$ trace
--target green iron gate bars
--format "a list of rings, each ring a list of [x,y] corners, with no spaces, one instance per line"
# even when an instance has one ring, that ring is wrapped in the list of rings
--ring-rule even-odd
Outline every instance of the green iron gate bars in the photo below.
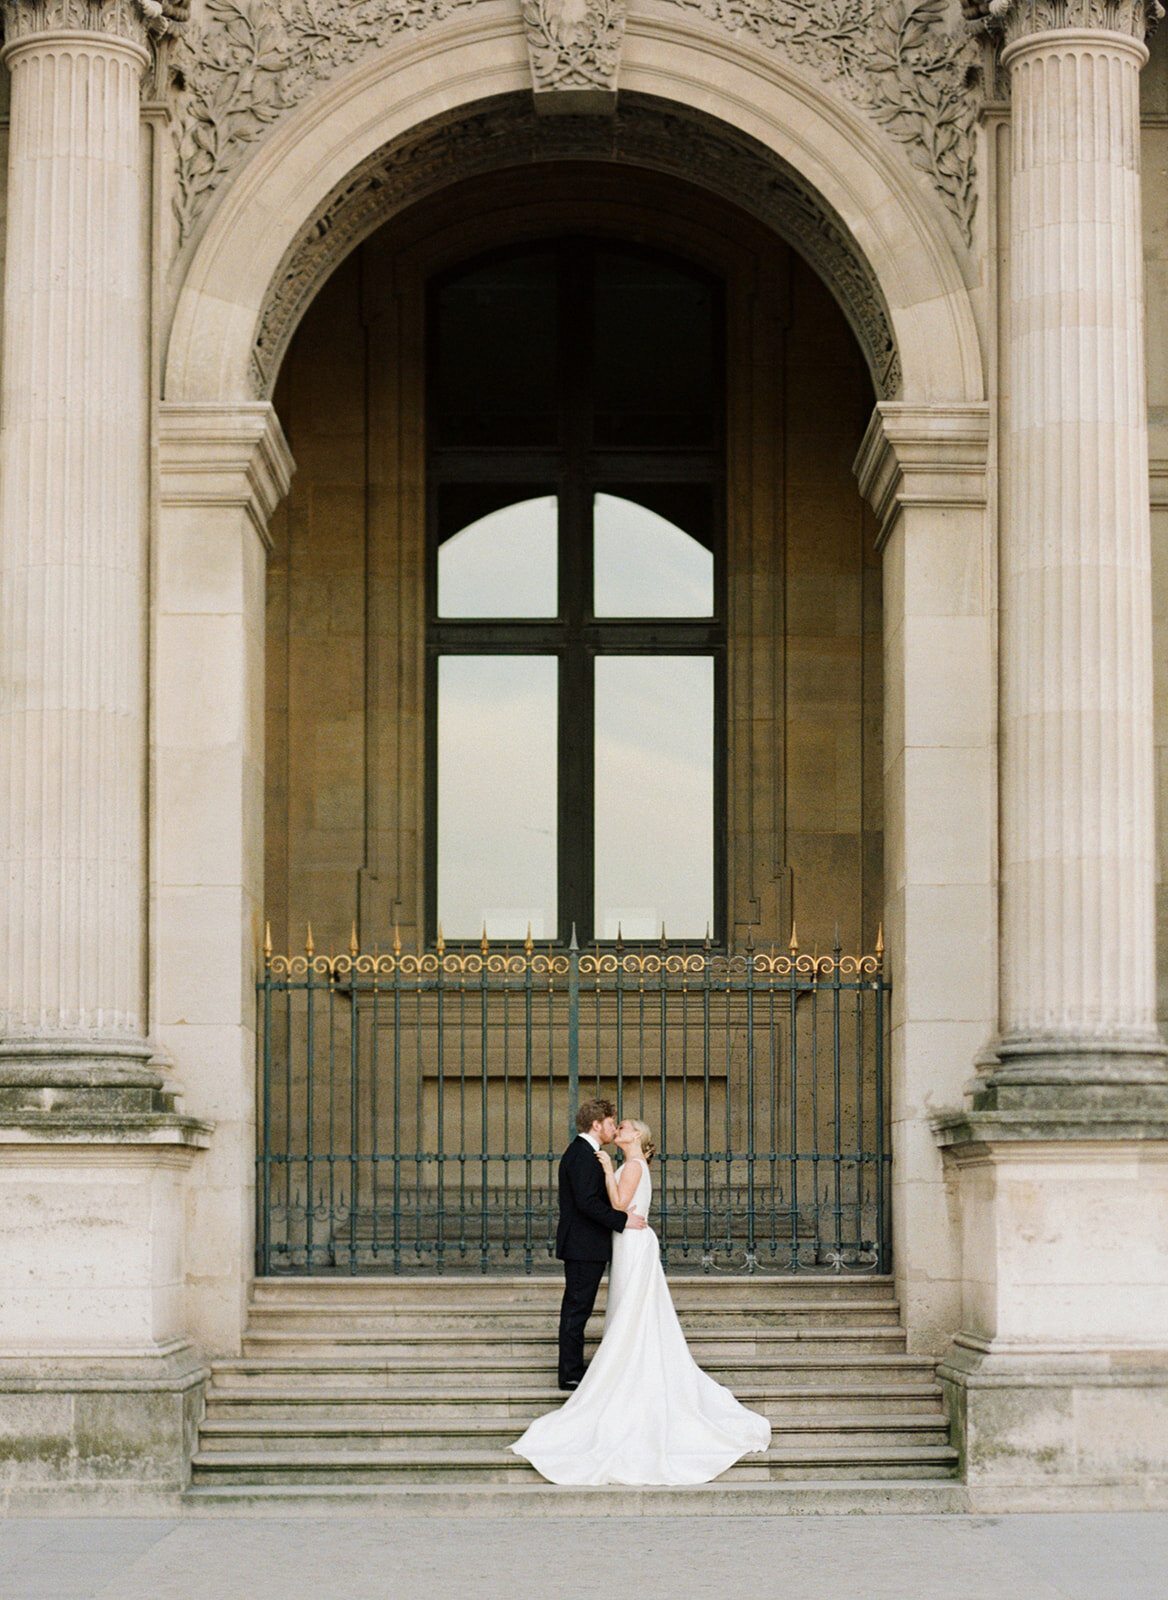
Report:
[[[304,955],[265,955],[259,994],[262,1042],[257,1254],[259,1274],[474,1269],[539,1270],[554,1259],[557,1165],[579,1097],[601,1093],[654,1127],[654,1219],[666,1264],[708,1270],[888,1271],[890,1262],[888,1114],[885,1067],[890,991],[880,941],[871,955],[801,954],[793,936],[788,953],[652,947],[553,948],[481,946],[417,952],[360,953],[355,935],[347,955],[316,954],[310,933]]]

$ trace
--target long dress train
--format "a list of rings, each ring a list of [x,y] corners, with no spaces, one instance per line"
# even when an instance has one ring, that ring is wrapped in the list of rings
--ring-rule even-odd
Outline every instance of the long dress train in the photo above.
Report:
[[[544,1477],[559,1485],[676,1485],[709,1482],[745,1454],[767,1450],[771,1432],[767,1419],[743,1407],[728,1390],[702,1371],[689,1352],[661,1266],[657,1236],[648,1228],[615,1234],[604,1336],[581,1384],[560,1409],[536,1419],[510,1449],[527,1459]],[[647,1217],[651,1195],[651,1177],[644,1162],[631,1209]]]

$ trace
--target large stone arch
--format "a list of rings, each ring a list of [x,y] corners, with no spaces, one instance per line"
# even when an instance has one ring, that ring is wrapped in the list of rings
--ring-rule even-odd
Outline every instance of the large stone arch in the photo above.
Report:
[[[876,386],[911,403],[975,403],[983,396],[983,365],[971,302],[960,270],[954,226],[943,205],[900,148],[829,87],[781,59],[724,36],[656,18],[652,26],[629,26],[621,73],[622,89],[722,133],[723,141],[773,158],[777,175],[836,226],[860,276],[874,284],[892,330],[899,370],[893,382]],[[491,16],[480,25],[442,24],[406,44],[390,46],[328,84],[272,130],[219,198],[181,276],[165,367],[164,398],[177,403],[236,403],[262,395],[267,377],[253,362],[273,289],[288,275],[298,242],[331,225],[329,206],[380,153],[407,149],[418,128],[452,125],[482,103],[530,93],[530,73],[523,30]],[[844,304],[856,325],[856,306]]]
[[[988,428],[985,364],[966,275],[973,270],[959,221],[901,144],[812,70],[723,29],[699,26],[659,6],[630,17],[619,76],[624,105],[714,139],[732,199],[787,235],[829,282],[868,353],[880,402],[856,469],[879,521],[884,557],[886,936],[894,987],[892,1075],[896,1273],[913,1348],[942,1349],[959,1319],[960,1250],[927,1117],[931,1104],[954,1104],[995,1015],[995,566],[984,492]],[[533,158],[516,111],[533,86],[520,13],[485,2],[381,47],[282,114],[217,188],[174,266],[174,310],[163,364],[158,579],[154,597],[154,773],[166,820],[153,849],[155,1037],[180,1071],[194,1108],[217,1117],[216,1149],[192,1199],[201,1227],[191,1266],[192,1327],[208,1350],[239,1349],[254,1246],[255,968],[264,933],[262,845],[264,540],[269,513],[287,491],[292,464],[268,396],[285,342],[318,283],[386,215],[377,177],[436,130],[475,127],[479,116],[513,118],[503,165]],[[745,168],[770,165],[771,213],[743,182]],[[967,954],[957,973],[937,928],[959,929]],[[462,176],[457,160],[426,173],[425,160],[414,171],[433,187]],[[594,160],[617,116],[592,120],[587,159]],[[209,973],[209,998],[193,1006],[186,973]],[[666,166],[642,146],[629,151],[633,164]],[[421,197],[407,186],[393,206]]]

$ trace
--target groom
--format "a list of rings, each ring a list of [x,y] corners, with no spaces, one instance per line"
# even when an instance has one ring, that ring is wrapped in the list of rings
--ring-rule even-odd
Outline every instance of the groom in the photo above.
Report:
[[[561,1390],[575,1390],[584,1375],[584,1329],[592,1310],[606,1263],[612,1259],[612,1233],[648,1225],[643,1217],[615,1209],[608,1202],[603,1170],[596,1156],[602,1144],[611,1143],[616,1133],[615,1108],[609,1100],[595,1099],[580,1104],[575,1117],[577,1136],[563,1154],[559,1168],[559,1219],[556,1244],[556,1256],[564,1262],[565,1284],[559,1327],[558,1383]]]

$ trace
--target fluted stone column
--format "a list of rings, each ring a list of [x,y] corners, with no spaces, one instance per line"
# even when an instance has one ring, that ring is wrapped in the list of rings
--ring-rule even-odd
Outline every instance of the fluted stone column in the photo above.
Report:
[[[1151,593],[1139,154],[1139,72],[1148,55],[1143,37],[1155,5],[1141,0],[992,0],[988,10],[1003,32],[1002,62],[1012,77],[1012,132],[1001,556],[1002,610],[1002,907],[1001,1036],[989,1083],[989,1103],[1035,1106],[1134,1091],[1141,1101],[1168,1091],[1155,1014],[1154,851]]]
[[[1011,77],[1011,157],[1002,310],[1005,329],[1000,538],[1001,880],[1000,1030],[968,1107],[933,1118],[961,1228],[962,1323],[940,1365],[972,1510],[1161,1506],[1168,1467],[1168,1266],[1163,1219],[1168,1205],[1168,1078],[1154,1018],[1151,575],[1142,298],[1138,81],[1153,4],[1127,0],[966,0],[1002,32],[1002,60]]]
[[[141,0],[3,0],[4,58],[12,79],[3,357],[0,375],[0,854],[3,870],[0,927],[0,1085],[147,1083],[143,962],[146,659],[145,655],[146,441],[139,87],[148,59],[146,21],[161,8]]]

